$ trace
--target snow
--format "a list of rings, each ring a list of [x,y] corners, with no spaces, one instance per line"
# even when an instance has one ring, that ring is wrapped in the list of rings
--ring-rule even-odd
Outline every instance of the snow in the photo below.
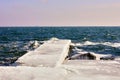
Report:
[[[64,64],[63,62],[68,53],[70,44],[72,42],[69,40],[59,40],[55,38],[54,38],[49,41],[47,41],[42,45],[33,51],[31,51],[19,58],[16,62],[16,63],[11,66],[5,67],[6,66],[1,66],[0,69],[0,80],[120,80],[120,60],[110,60],[106,61],[102,60],[67,60]]]

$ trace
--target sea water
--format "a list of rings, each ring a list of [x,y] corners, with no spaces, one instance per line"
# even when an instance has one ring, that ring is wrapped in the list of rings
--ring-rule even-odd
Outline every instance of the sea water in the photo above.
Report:
[[[8,27],[2,27],[1,25],[0,30],[0,64],[3,65],[1,64],[7,65],[13,62],[18,58],[26,53],[27,51],[35,49],[30,45],[34,43],[34,41],[38,41],[39,43],[42,41],[48,40],[53,37],[55,37],[61,39],[71,39],[73,43],[75,43],[77,48],[82,50],[84,51],[97,53],[102,54],[111,54],[115,56],[120,56],[120,27],[99,27],[88,27],[82,26],[78,27],[72,26],[74,27],[70,26],[64,27],[65,26],[59,27],[50,27],[52,26],[44,27]]]

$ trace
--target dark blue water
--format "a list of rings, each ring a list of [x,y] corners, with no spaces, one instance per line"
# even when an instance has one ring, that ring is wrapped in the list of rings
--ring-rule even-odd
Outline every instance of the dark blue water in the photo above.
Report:
[[[23,41],[40,40],[46,40],[52,37],[56,37],[62,39],[70,39],[74,41],[80,42],[88,40],[88,41],[99,42],[120,42],[120,28],[118,27],[68,27],[70,28],[66,27],[12,27],[14,28],[9,27],[7,28],[0,28],[0,41]]]
[[[85,51],[89,51],[102,54],[112,54],[116,56],[120,56],[120,27],[0,27],[0,59],[1,61],[5,61],[7,57],[8,58],[11,58],[16,57],[15,59],[21,56],[27,52],[27,51],[31,49],[29,45],[31,42],[36,40],[38,41],[42,41],[47,40],[53,37],[56,37],[60,39],[71,39],[73,43],[78,43],[81,45],[76,47]],[[4,63],[4,62],[0,62],[0,63]]]

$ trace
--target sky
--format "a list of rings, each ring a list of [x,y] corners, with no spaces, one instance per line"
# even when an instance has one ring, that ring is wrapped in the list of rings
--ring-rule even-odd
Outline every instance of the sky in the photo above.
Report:
[[[0,0],[0,26],[120,26],[120,0]]]

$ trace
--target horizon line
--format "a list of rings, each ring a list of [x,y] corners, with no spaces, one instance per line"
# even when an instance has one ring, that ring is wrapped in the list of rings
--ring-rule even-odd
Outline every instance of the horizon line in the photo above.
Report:
[[[88,26],[87,24],[87,26],[83,25],[84,26],[78,25],[80,26],[76,25],[69,25],[71,26],[67,25],[63,25],[59,26],[61,25],[57,25],[53,26],[55,25],[51,26],[52,25],[46,26],[42,26],[44,25],[39,26],[29,25],[31,26],[27,25],[20,25],[22,26],[15,25],[17,26],[13,25],[15,26],[0,26],[1,27],[120,27],[120,25],[107,25],[109,26],[105,25],[95,25],[91,26],[93,25]]]

